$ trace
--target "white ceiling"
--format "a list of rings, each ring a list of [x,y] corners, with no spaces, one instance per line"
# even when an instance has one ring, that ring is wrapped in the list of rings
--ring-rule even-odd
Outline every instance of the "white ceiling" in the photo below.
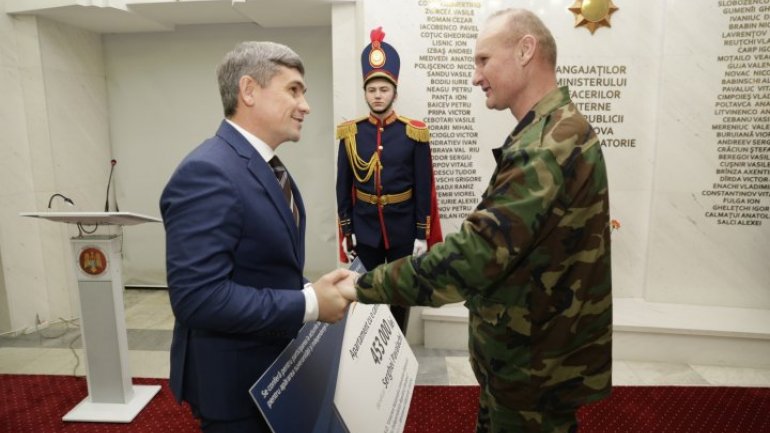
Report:
[[[255,23],[263,27],[288,27],[327,26],[331,25],[331,5],[334,0],[120,0],[5,0],[5,11],[10,14],[30,14],[44,17],[98,33],[114,33],[164,31],[171,31],[178,25],[224,23]]]

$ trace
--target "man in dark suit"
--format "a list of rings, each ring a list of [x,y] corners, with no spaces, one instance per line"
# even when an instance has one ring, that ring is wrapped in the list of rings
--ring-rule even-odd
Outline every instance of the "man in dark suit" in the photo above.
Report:
[[[333,271],[311,284],[303,277],[304,255],[305,213],[301,197],[286,168],[275,155],[275,150],[282,142],[299,140],[302,122],[311,109],[305,99],[304,67],[299,56],[288,47],[270,42],[243,42],[225,56],[217,71],[225,118],[214,136],[205,141],[184,159],[171,177],[161,197],[160,205],[166,231],[167,272],[171,305],[176,319],[171,349],[170,386],[177,399],[189,402],[205,433],[270,431],[247,392],[249,388],[295,335],[304,322],[318,320],[333,323],[343,318],[348,303],[338,292],[334,284],[348,273],[344,270]]]

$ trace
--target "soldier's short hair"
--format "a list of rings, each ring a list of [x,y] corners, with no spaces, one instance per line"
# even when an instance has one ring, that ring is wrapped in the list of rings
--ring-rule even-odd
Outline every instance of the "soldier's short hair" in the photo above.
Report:
[[[226,54],[217,69],[217,78],[225,116],[229,118],[235,114],[238,100],[240,78],[246,75],[251,76],[262,88],[266,87],[282,66],[297,70],[304,76],[304,66],[299,55],[290,48],[278,43],[266,41],[246,41],[238,44],[233,50]]]
[[[510,39],[511,43],[515,43],[523,36],[528,34],[534,36],[538,42],[539,54],[549,64],[555,68],[557,57],[557,49],[554,37],[539,17],[527,9],[508,8],[496,12],[490,15],[489,19],[500,17],[507,19],[508,28],[510,31]]]

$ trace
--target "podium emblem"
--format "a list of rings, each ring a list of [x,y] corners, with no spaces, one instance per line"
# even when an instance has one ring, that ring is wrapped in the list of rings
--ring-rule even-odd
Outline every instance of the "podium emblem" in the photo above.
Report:
[[[78,260],[79,266],[82,271],[89,275],[96,276],[103,274],[105,272],[107,265],[107,259],[105,254],[99,249],[95,247],[88,247],[81,250]]]

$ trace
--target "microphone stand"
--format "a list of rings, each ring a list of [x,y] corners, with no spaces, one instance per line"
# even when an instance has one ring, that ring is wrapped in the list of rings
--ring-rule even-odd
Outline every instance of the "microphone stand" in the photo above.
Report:
[[[111,161],[111,167],[108,179],[105,202],[104,212],[109,212],[109,194],[114,168],[117,162],[114,158]],[[118,204],[116,199],[115,201],[115,207],[117,212],[119,212]]]

